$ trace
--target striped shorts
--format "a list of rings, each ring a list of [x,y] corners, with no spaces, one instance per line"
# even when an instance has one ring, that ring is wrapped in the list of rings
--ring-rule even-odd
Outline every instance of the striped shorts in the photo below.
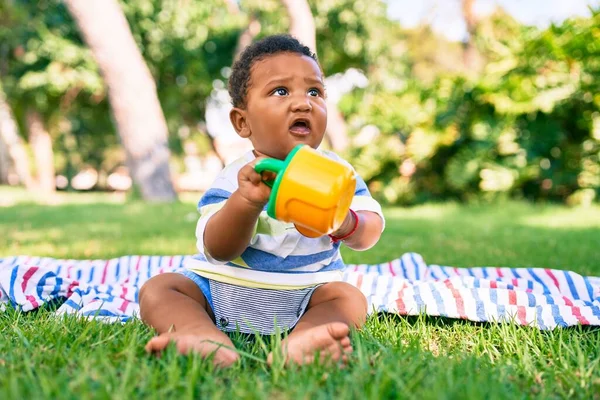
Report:
[[[282,333],[294,327],[306,310],[311,297],[318,285],[308,288],[293,290],[277,290],[245,287],[207,279],[191,271],[186,270],[179,272],[193,281],[203,293],[214,313],[217,327],[224,332],[234,332],[238,331],[244,333],[270,335],[278,332]]]

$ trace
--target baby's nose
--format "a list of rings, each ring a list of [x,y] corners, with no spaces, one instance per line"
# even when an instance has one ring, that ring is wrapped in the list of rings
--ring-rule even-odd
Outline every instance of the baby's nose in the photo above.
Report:
[[[297,98],[292,100],[292,110],[295,111],[309,111],[312,109],[312,105],[309,98],[305,97],[306,98]]]

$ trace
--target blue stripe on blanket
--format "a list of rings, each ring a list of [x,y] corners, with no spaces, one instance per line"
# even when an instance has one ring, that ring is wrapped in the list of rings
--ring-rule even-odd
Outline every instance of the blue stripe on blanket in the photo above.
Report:
[[[18,267],[13,267],[13,268],[10,280],[9,292],[8,293],[9,297],[13,303],[13,304],[17,305],[17,301],[14,294],[17,276],[19,270]]]

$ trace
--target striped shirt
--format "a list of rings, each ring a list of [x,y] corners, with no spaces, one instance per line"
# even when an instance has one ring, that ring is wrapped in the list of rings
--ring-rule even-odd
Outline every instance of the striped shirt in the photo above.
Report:
[[[332,243],[329,237],[309,238],[299,233],[292,224],[277,220],[268,216],[265,208],[259,217],[249,244],[240,257],[227,263],[215,259],[204,249],[204,235],[208,220],[223,207],[228,199],[238,188],[238,172],[242,167],[255,159],[254,153],[250,151],[224,168],[220,173],[211,187],[203,196],[198,205],[200,216],[196,227],[197,247],[199,253],[186,263],[187,268],[204,277],[218,281],[242,286],[272,289],[299,289],[333,281],[341,280],[344,265],[339,249],[341,243]],[[372,198],[364,181],[355,172],[356,182],[356,191],[350,207],[356,211],[371,211],[377,213],[385,221],[379,203]],[[332,152],[321,151],[323,154],[352,168],[348,163]]]

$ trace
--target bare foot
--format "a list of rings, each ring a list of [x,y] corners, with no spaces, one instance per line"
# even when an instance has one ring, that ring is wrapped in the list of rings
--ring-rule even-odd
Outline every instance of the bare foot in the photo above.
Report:
[[[321,361],[346,363],[348,355],[353,351],[349,336],[349,326],[340,322],[335,322],[324,325],[314,327],[306,330],[291,334],[282,344],[284,355],[286,358],[286,363],[294,363],[300,365],[312,363],[318,353]],[[267,362],[270,366],[273,361],[273,353],[268,356]]]
[[[214,355],[212,360],[214,365],[220,367],[228,367],[235,363],[239,358],[238,353],[231,348],[221,347],[224,346],[231,347],[231,343],[223,343],[217,338],[209,338],[192,333],[176,332],[162,334],[149,340],[144,349],[150,353],[159,353],[167,347],[170,342],[175,342],[179,353],[185,355],[194,352],[200,354],[202,358],[207,358]]]

